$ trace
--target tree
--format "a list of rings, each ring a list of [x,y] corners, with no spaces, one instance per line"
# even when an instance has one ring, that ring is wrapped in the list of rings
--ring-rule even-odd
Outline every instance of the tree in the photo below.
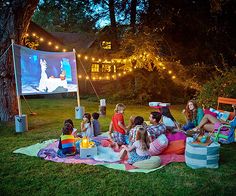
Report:
[[[42,0],[44,1],[40,2],[37,8],[33,17],[33,21],[38,24],[42,27],[51,32],[78,32],[82,31],[91,32],[95,30],[95,21],[88,13],[87,15],[86,9],[89,9],[89,1],[77,0],[69,0],[71,1],[63,0],[58,1],[56,0]]]
[[[13,38],[16,44],[22,44],[24,35],[27,31],[31,18],[37,5],[40,0],[14,0],[10,1],[5,1],[1,3],[0,8],[0,26],[1,24],[0,33],[0,46],[1,44],[0,53],[1,58],[0,61],[0,106],[0,121],[7,121],[12,120],[17,113],[17,107],[16,92],[14,74],[14,70],[13,66],[11,50],[10,49],[6,52],[5,52],[11,44],[11,38]]]

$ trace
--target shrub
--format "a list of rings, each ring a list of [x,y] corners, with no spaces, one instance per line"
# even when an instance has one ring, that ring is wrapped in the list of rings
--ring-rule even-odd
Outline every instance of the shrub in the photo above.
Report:
[[[202,89],[199,93],[198,98],[199,102],[203,104],[204,106],[209,107],[216,107],[217,103],[217,99],[219,96],[224,97],[235,98],[236,96],[236,68],[233,68],[229,71],[227,71],[223,73],[221,73],[221,75],[216,76],[216,75],[209,81],[204,84]]]

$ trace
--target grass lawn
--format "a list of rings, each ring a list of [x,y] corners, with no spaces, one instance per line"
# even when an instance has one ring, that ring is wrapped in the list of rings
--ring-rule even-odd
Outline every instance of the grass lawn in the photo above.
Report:
[[[74,109],[77,100],[69,98],[65,99],[57,99],[32,99],[28,101],[33,111],[37,113],[36,117],[28,115],[29,131],[21,134],[15,134],[14,123],[0,123],[0,130],[1,143],[0,148],[0,161],[1,165],[0,170],[0,191],[1,195],[207,195],[235,195],[236,185],[236,144],[224,145],[221,147],[220,158],[220,165],[219,169],[202,169],[194,170],[186,166],[185,163],[172,163],[157,171],[148,174],[140,173],[132,173],[110,169],[100,166],[93,166],[78,164],[65,164],[46,161],[39,158],[18,154],[11,153],[17,149],[50,139],[59,138],[63,122],[66,118],[70,118],[74,121],[75,127],[79,127],[80,120],[74,120]],[[125,114],[125,119],[127,123],[130,115],[142,115],[147,121],[150,112],[152,109],[146,106],[132,105],[128,105]],[[110,120],[114,110],[115,104],[107,104],[107,116],[99,119],[103,130],[107,131]],[[81,105],[86,107],[86,112],[94,112],[98,110],[98,102],[88,102],[81,99]],[[181,111],[184,106],[172,106],[171,111],[178,121],[183,123],[184,121]],[[23,114],[29,113],[24,102],[22,101]]]

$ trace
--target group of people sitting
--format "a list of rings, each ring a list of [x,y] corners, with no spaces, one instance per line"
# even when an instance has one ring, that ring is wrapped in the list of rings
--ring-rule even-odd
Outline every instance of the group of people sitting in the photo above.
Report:
[[[236,126],[236,117],[231,121],[223,121],[218,119],[214,116],[212,114],[208,114],[209,112],[205,114],[202,108],[198,107],[195,101],[191,100],[187,103],[186,107],[182,112],[186,119],[186,123],[182,126],[177,122],[171,113],[168,107],[160,107],[159,111],[151,112],[149,117],[150,125],[147,125],[144,121],[143,117],[138,116],[133,119],[128,127],[125,126],[123,114],[126,107],[122,104],[117,104],[115,109],[115,113],[112,118],[109,129],[109,133],[111,140],[118,144],[121,148],[120,155],[121,160],[125,158],[127,154],[128,156],[127,163],[132,164],[138,161],[149,159],[152,153],[149,147],[153,145],[157,139],[162,141],[158,143],[168,143],[168,140],[166,136],[167,132],[181,132],[187,135],[191,133],[202,133],[202,134],[206,131],[212,134],[217,128],[223,124],[228,124],[231,126],[228,132],[233,131],[233,133]],[[162,150],[156,148],[162,148],[161,144],[155,146],[155,151],[161,154]],[[234,115],[236,115],[236,106],[232,105],[234,111]],[[128,141],[126,138],[128,134]]]
[[[154,111],[150,113],[149,120],[150,124],[145,123],[144,118],[141,116],[131,117],[129,125],[125,127],[124,116],[125,105],[121,103],[116,105],[109,127],[110,146],[119,150],[120,152],[120,159],[123,160],[128,156],[127,163],[132,164],[138,161],[149,159],[151,156],[150,147],[157,140],[161,140],[162,143],[169,143],[166,135],[168,131],[173,133],[178,132],[188,134],[192,132],[196,133],[205,131],[212,132],[223,123],[228,124],[235,128],[236,126],[236,118],[228,122],[223,122],[210,114],[204,114],[203,108],[197,107],[196,101],[190,100],[183,111],[184,116],[186,117],[186,124],[182,126],[177,122],[171,113],[169,107],[160,107],[158,111]],[[59,152],[65,155],[71,155],[76,153],[76,145],[75,138],[86,136],[93,137],[100,134],[100,124],[98,120],[99,114],[94,112],[92,116],[88,113],[83,114],[83,120],[81,123],[81,133],[74,129],[73,122],[69,119],[65,121],[64,127],[62,130],[63,133],[59,141]],[[236,114],[236,108],[233,104],[234,113]],[[163,151],[160,149],[155,149],[160,153]],[[155,148],[159,148],[157,145]]]

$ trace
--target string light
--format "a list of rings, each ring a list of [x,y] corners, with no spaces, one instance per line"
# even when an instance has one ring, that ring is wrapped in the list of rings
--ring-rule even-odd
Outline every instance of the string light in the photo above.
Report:
[[[86,60],[91,59],[91,61],[101,63],[99,62],[108,63],[113,63],[111,64],[118,63],[122,63],[122,61],[125,65],[127,61],[130,62],[132,62],[132,60],[137,60],[137,57],[135,56],[131,57],[133,58],[119,59],[113,59],[109,60],[105,59],[103,60],[100,58],[97,59],[93,57],[90,57],[86,55],[87,56],[83,56],[84,59]],[[122,75],[126,75],[128,73],[125,71],[122,72],[124,73],[118,73],[117,75],[107,76],[103,78],[101,77],[102,76],[98,77],[99,80],[105,79],[109,80],[111,76],[111,78],[116,79],[116,76],[121,77]],[[144,54],[139,55],[140,58],[146,57],[150,56],[150,54],[146,52],[142,53]],[[161,62],[159,62],[158,65],[164,70],[166,69],[165,65]],[[132,68],[127,69],[128,72],[132,72],[133,70],[134,69],[137,69],[136,65],[135,67],[134,65],[133,69]],[[50,46],[53,46],[53,43],[50,41],[49,41],[46,43]],[[60,47],[58,45],[55,45],[54,47],[57,51]],[[41,37],[38,39],[42,42],[45,41],[43,37]],[[82,58],[82,55],[81,54],[77,54],[78,59],[79,58]],[[35,37],[38,35],[36,33],[32,33],[32,36]],[[172,74],[172,70],[167,70],[170,75]],[[175,79],[176,79],[176,76],[174,75],[170,78]],[[25,37],[28,37],[29,35],[29,33],[27,33],[26,32]],[[61,50],[64,52],[68,51],[64,48],[64,49]],[[86,76],[85,79],[88,80],[89,78],[89,76]],[[98,79],[95,77],[91,78],[94,80]],[[82,75],[77,76],[81,79],[82,77]],[[158,62],[159,58],[156,57],[155,58]],[[116,72],[114,68],[114,73]]]

